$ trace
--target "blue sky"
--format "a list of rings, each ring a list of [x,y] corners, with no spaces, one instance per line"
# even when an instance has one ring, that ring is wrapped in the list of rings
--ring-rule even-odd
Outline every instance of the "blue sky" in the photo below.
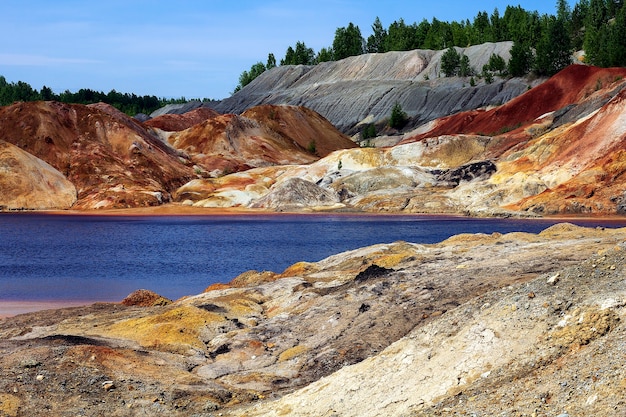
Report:
[[[480,10],[491,14],[496,7],[502,16],[508,4],[543,13],[555,14],[556,1],[519,0],[511,1],[486,0],[479,2],[448,0],[421,2],[411,1],[319,0],[304,2],[289,0],[244,1],[182,0],[175,1],[121,0],[2,0],[0,7],[0,72],[9,82],[24,81],[39,90],[44,84],[57,92],[87,88],[107,92],[111,90],[159,97],[222,98],[229,96],[238,82],[239,74],[258,61],[265,62],[270,51],[279,62],[288,47],[300,40],[316,51],[332,45],[335,30],[352,22],[358,25],[365,39],[371,32],[371,26],[378,15],[385,27],[402,17],[407,24],[435,18],[446,21],[473,19]]]

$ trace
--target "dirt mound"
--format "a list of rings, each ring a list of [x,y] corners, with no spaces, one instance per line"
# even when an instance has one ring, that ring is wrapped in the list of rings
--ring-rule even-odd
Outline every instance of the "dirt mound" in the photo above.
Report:
[[[16,103],[15,105],[0,108],[0,138],[50,164],[74,184],[78,192],[75,208],[113,208],[157,205],[169,201],[171,192],[193,177],[192,169],[181,162],[179,153],[148,133],[139,123],[106,105],[89,106],[65,104],[54,102]]]
[[[284,137],[290,139],[300,147],[311,151],[319,157],[324,157],[335,150],[354,148],[358,146],[349,138],[340,132],[327,120],[313,110],[300,106],[289,106],[261,105],[246,110],[242,115],[258,122]]]
[[[201,107],[182,114],[163,114],[146,121],[143,124],[150,127],[159,129],[168,132],[176,132],[184,130],[219,115],[216,111],[205,107]]]
[[[223,113],[240,113],[254,106],[263,104],[300,105],[314,110],[327,119],[342,132],[352,135],[359,132],[364,124],[374,123],[381,129],[385,124],[395,103],[399,102],[412,119],[412,124],[417,125],[458,112],[485,106],[502,104],[526,91],[529,82],[521,79],[495,79],[491,85],[479,80],[475,86],[471,86],[468,78],[441,78],[440,62],[444,51],[414,50],[401,52],[394,51],[382,54],[364,54],[333,62],[328,62],[313,66],[280,66],[265,72],[230,98],[209,105]],[[466,48],[458,48],[459,52],[469,57],[471,66],[479,72],[493,54],[497,54],[508,60],[512,42],[495,43],[487,43]]]
[[[226,114],[214,117],[183,131],[169,135],[168,140],[172,146],[185,152],[197,164],[211,169],[211,176],[247,170],[251,168],[273,165],[308,164],[334,150],[355,147],[355,143],[339,132],[327,121],[318,114],[306,108],[293,106],[262,106],[253,108],[241,115]]]
[[[135,306],[146,307],[164,305],[171,303],[171,300],[167,299],[152,291],[143,289],[135,291],[122,300],[121,304],[128,306]]]
[[[0,159],[1,163],[0,176],[0,208],[12,210],[25,209],[69,209],[76,200],[76,188],[61,173],[45,162],[0,139]]]
[[[546,81],[503,105],[490,110],[475,110],[454,115],[437,120],[432,129],[404,139],[402,143],[449,134],[500,134],[523,128],[541,116],[578,102],[588,97],[594,92],[607,87],[626,76],[626,68],[612,68],[606,69],[581,65],[571,65]]]

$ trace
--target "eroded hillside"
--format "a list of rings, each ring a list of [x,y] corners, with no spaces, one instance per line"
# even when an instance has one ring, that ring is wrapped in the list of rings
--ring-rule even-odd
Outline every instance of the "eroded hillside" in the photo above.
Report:
[[[415,50],[406,52],[390,52],[382,54],[366,54],[312,66],[280,66],[264,73],[236,94],[218,103],[210,103],[216,110],[226,113],[239,113],[250,107],[261,104],[290,104],[301,105],[317,111],[343,132],[353,134],[360,130],[362,124],[373,123],[383,127],[390,114],[392,108],[397,101],[412,119],[410,123],[414,126],[461,111],[502,104],[524,92],[529,87],[542,81],[531,82],[521,79],[501,79],[497,77],[492,83],[487,83],[476,78],[476,86],[471,86],[469,78],[441,78],[441,57],[445,51]],[[456,50],[468,57],[471,65],[479,74],[493,53],[508,61],[512,42],[484,44]]]
[[[459,235],[437,244],[425,245],[401,242],[371,246],[333,256],[316,263],[296,263],[282,272],[248,271],[227,284],[210,286],[206,292],[167,304],[167,300],[144,291],[132,295],[122,304],[108,304],[33,313],[0,320],[0,413],[11,416],[36,415],[42,410],[55,415],[145,415],[302,416],[339,415],[344,416],[496,414],[555,415],[568,411],[575,415],[621,415],[626,409],[624,398],[624,326],[626,298],[624,244],[626,229],[587,229],[561,223],[538,234]]]
[[[280,164],[309,164],[332,151],[357,146],[314,111],[298,107],[263,107],[249,110],[245,115],[220,115],[209,109],[197,109],[182,115],[162,115],[143,124],[104,104],[86,106],[47,102],[17,104],[0,108],[0,141],[6,143],[0,156],[0,206],[8,210],[39,209],[112,209],[153,206],[171,203],[178,188],[193,179],[215,177],[256,167]]]
[[[545,82],[500,106],[463,112],[432,121],[407,132],[383,148],[362,148],[339,150],[310,165],[275,167],[270,169],[252,170],[223,179],[190,182],[180,189],[187,203],[201,207],[238,205],[275,210],[349,210],[373,212],[456,213],[486,216],[580,214],[624,214],[625,201],[623,172],[626,110],[624,91],[626,70],[622,68],[604,69],[580,65],[572,65]]]

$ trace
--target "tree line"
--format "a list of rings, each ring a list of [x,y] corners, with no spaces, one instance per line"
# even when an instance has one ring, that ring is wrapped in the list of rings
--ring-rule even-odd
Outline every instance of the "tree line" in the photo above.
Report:
[[[371,27],[372,33],[367,38],[363,37],[358,26],[351,23],[346,27],[336,29],[332,46],[325,47],[316,53],[303,42],[299,40],[294,47],[289,46],[279,65],[313,65],[368,53],[379,53],[418,49],[447,50],[451,56],[453,47],[466,47],[489,42],[512,41],[511,58],[498,73],[502,75],[520,76],[533,72],[539,75],[553,75],[571,63],[573,51],[584,50],[584,62],[601,67],[626,66],[626,7],[623,0],[579,0],[572,9],[566,0],[557,0],[555,15],[545,14],[541,15],[536,11],[528,11],[519,6],[507,6],[502,16],[497,8],[490,14],[482,10],[471,20],[447,22],[433,18],[430,22],[424,19],[419,23],[408,24],[402,19],[395,21],[385,28],[377,16]],[[276,66],[276,58],[271,52],[266,63],[258,62],[241,74],[235,92],[241,89],[265,71]],[[442,75],[462,75],[461,66],[467,64],[460,55],[457,66],[455,57],[451,57],[454,69]],[[500,68],[501,62],[489,62]]]
[[[8,82],[4,76],[0,76],[0,106],[4,106],[20,101],[38,101],[40,100],[49,101],[53,100],[67,103],[90,104],[101,102],[109,104],[121,111],[131,116],[136,115],[140,113],[149,114],[167,104],[184,103],[188,101],[185,97],[174,99],[158,98],[153,95],[149,95],[139,96],[132,93],[121,93],[114,90],[106,93],[89,89],[81,89],[76,92],[71,92],[67,90],[59,94],[54,93],[51,88],[44,85],[39,91],[35,89],[29,84],[23,81],[13,82]]]

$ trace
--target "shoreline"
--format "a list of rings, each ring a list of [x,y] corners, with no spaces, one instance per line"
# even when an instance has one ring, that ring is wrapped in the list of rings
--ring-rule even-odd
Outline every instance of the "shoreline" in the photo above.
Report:
[[[626,222],[626,216],[601,214],[596,215],[590,214],[567,214],[536,216],[512,215],[510,217],[493,215],[494,216],[473,216],[460,213],[420,213],[398,212],[368,212],[352,210],[318,210],[278,211],[238,207],[197,207],[174,204],[169,204],[156,206],[112,209],[86,210],[76,210],[72,209],[64,210],[16,210],[0,211],[0,215],[7,214],[23,214],[63,216],[84,216],[123,217],[128,216],[135,217],[159,217],[173,216],[188,217],[195,216],[199,217],[258,216],[341,216],[388,217],[392,216],[407,217],[478,218],[476,219],[523,220],[566,221],[570,220],[588,221]]]
[[[91,300],[4,300],[0,299],[0,320],[13,317],[18,315],[37,312],[47,310],[55,310],[65,308],[88,306],[97,303],[119,303],[119,301]]]

